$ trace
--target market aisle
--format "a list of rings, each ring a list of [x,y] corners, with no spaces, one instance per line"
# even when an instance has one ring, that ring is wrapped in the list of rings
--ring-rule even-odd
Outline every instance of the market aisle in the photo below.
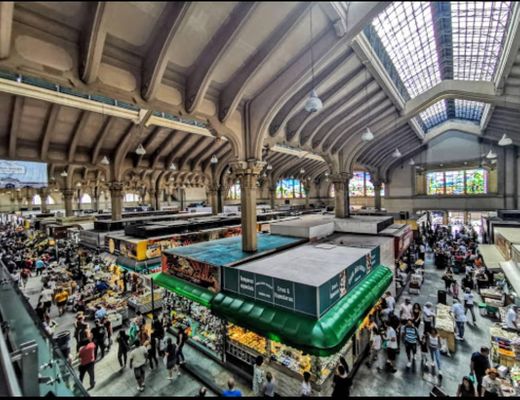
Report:
[[[417,365],[407,371],[406,366],[407,360],[403,345],[401,343],[401,351],[397,359],[397,372],[393,374],[388,372],[377,373],[376,368],[370,369],[363,363],[360,367],[354,379],[352,390],[352,396],[387,396],[392,393],[404,396],[428,396],[433,386],[433,382],[427,379],[433,379],[427,374],[423,380],[420,368],[420,348],[417,354]],[[466,325],[464,342],[457,341],[457,351],[450,357],[442,356],[441,362],[443,377],[442,388],[451,396],[455,396],[459,384],[463,376],[469,374],[471,354],[482,346],[490,346],[490,338],[489,327],[494,324],[490,319],[477,315],[477,327],[473,327],[468,322]],[[410,296],[413,303],[418,302],[422,306],[428,301],[435,305],[437,304],[437,291],[444,288],[444,283],[441,279],[443,271],[437,269],[432,265],[433,261],[431,255],[427,255],[426,264],[425,279],[419,295],[410,295],[407,289],[398,301],[398,306],[404,300],[404,296]],[[448,296],[448,305],[452,305],[452,297]],[[480,300],[480,296],[475,293],[476,302]],[[459,281],[462,275],[455,275]],[[420,330],[421,334],[423,328],[421,324]]]

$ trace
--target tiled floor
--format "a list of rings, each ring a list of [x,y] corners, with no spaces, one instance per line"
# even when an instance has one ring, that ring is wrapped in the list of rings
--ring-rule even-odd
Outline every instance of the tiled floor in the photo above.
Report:
[[[112,350],[96,364],[96,387],[88,393],[95,396],[195,396],[201,386],[201,382],[188,372],[184,370],[181,376],[172,381],[166,379],[167,373],[163,365],[154,370],[147,369],[146,388],[144,392],[138,392],[132,371],[128,369],[120,372],[115,345]],[[403,350],[398,357],[397,372],[393,374],[385,372],[379,373],[363,365],[359,369],[354,379],[354,384],[351,392],[352,396],[427,396],[432,388],[435,378],[428,374],[422,377],[419,364],[410,370],[406,370],[406,356]],[[478,328],[467,324],[465,342],[458,342],[457,352],[450,358],[443,356],[442,361],[443,380],[442,387],[448,394],[453,396],[462,377],[469,372],[470,353],[490,343],[489,328],[493,322],[478,315]],[[232,374],[220,365],[192,347],[186,346],[185,351],[187,362],[197,375],[208,377],[218,388],[224,388],[227,380]],[[431,266],[431,260],[427,260],[425,280],[419,295],[411,295],[413,302],[418,302],[422,305],[428,301],[437,304],[437,290],[445,287],[440,278],[442,273]],[[57,309],[53,307],[51,317],[57,320],[59,324],[55,331],[72,330],[73,314],[68,312],[62,318],[57,318]],[[25,292],[34,304],[38,297],[41,285],[38,278],[31,278]],[[238,377],[234,376],[238,386],[246,396],[251,394],[248,384]],[[88,387],[88,376],[84,382]],[[216,395],[209,390],[208,395]],[[450,305],[452,298],[447,298]],[[74,345],[72,351],[74,356],[75,350]]]

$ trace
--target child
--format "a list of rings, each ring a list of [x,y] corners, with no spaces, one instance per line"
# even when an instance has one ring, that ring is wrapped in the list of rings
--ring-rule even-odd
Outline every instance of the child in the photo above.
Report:
[[[426,336],[427,335],[423,334],[420,339],[421,357],[421,366],[423,371],[427,369],[428,349],[427,341]]]

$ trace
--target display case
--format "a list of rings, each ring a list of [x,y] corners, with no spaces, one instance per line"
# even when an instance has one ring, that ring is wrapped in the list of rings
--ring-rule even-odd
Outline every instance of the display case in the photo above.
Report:
[[[249,365],[253,365],[258,355],[260,355],[267,359],[268,353],[268,349],[267,347],[268,343],[267,339],[253,332],[241,327],[235,325],[231,323],[227,323],[227,330],[226,353]]]
[[[143,294],[138,296],[134,295],[128,299],[128,306],[133,308],[138,311],[144,314],[152,311],[152,296],[150,290],[146,290]],[[162,307],[163,303],[163,297],[164,291],[161,289],[156,289],[154,292],[154,300],[153,309],[157,309]]]

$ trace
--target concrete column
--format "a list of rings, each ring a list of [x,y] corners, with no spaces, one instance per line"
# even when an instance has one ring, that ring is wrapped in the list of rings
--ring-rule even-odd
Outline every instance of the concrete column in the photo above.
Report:
[[[383,182],[381,181],[374,180],[373,182],[375,197],[375,209],[377,210],[381,210],[382,206],[382,201],[381,194],[382,186]]]
[[[338,173],[340,174],[335,174],[330,177],[334,185],[335,193],[335,214],[336,218],[348,218],[350,215],[350,209],[348,187],[351,174],[345,173]]]
[[[232,168],[240,182],[241,190],[241,211],[242,233],[242,250],[245,252],[256,252],[257,248],[256,215],[256,204],[257,178],[264,166],[265,162],[251,160],[247,162],[235,162]]]
[[[66,188],[62,190],[62,192],[64,200],[65,212],[65,216],[73,216],[73,199],[75,191],[74,189]]]
[[[160,191],[153,189],[147,190],[150,197],[152,208],[157,211],[160,209],[160,200],[159,195],[160,197]]]
[[[81,189],[78,189],[76,193],[77,195],[77,206],[78,210],[81,210],[81,195],[82,197]]]
[[[218,202],[217,195],[219,187],[219,185],[210,185],[208,189],[209,204],[211,205],[213,215],[217,215],[218,213]]]
[[[273,209],[274,210],[276,206],[276,186],[270,186],[269,189],[269,193],[270,205],[271,209]]]
[[[122,211],[123,189],[123,182],[114,181],[109,183],[109,188],[111,196],[112,220],[122,220]]]
[[[47,206],[47,198],[49,194],[49,192],[47,188],[41,188],[40,190],[39,188],[38,194],[40,195],[41,201],[41,211],[42,213],[46,213],[49,211]]]
[[[305,209],[308,209],[309,207],[309,203],[310,187],[310,183],[307,179],[303,184],[304,185],[305,197]]]
[[[95,187],[92,194],[92,207],[95,212],[98,212],[99,210],[99,196],[100,198],[99,192],[99,188],[97,187]]]
[[[443,211],[443,225],[448,225],[449,221],[448,215],[448,211]]]
[[[219,187],[217,191],[217,207],[218,213],[222,213],[223,212],[224,200],[224,191],[222,187],[222,186],[219,185]]]
[[[179,190],[180,204],[180,208],[182,212],[184,209],[184,187],[181,187],[177,190]]]

